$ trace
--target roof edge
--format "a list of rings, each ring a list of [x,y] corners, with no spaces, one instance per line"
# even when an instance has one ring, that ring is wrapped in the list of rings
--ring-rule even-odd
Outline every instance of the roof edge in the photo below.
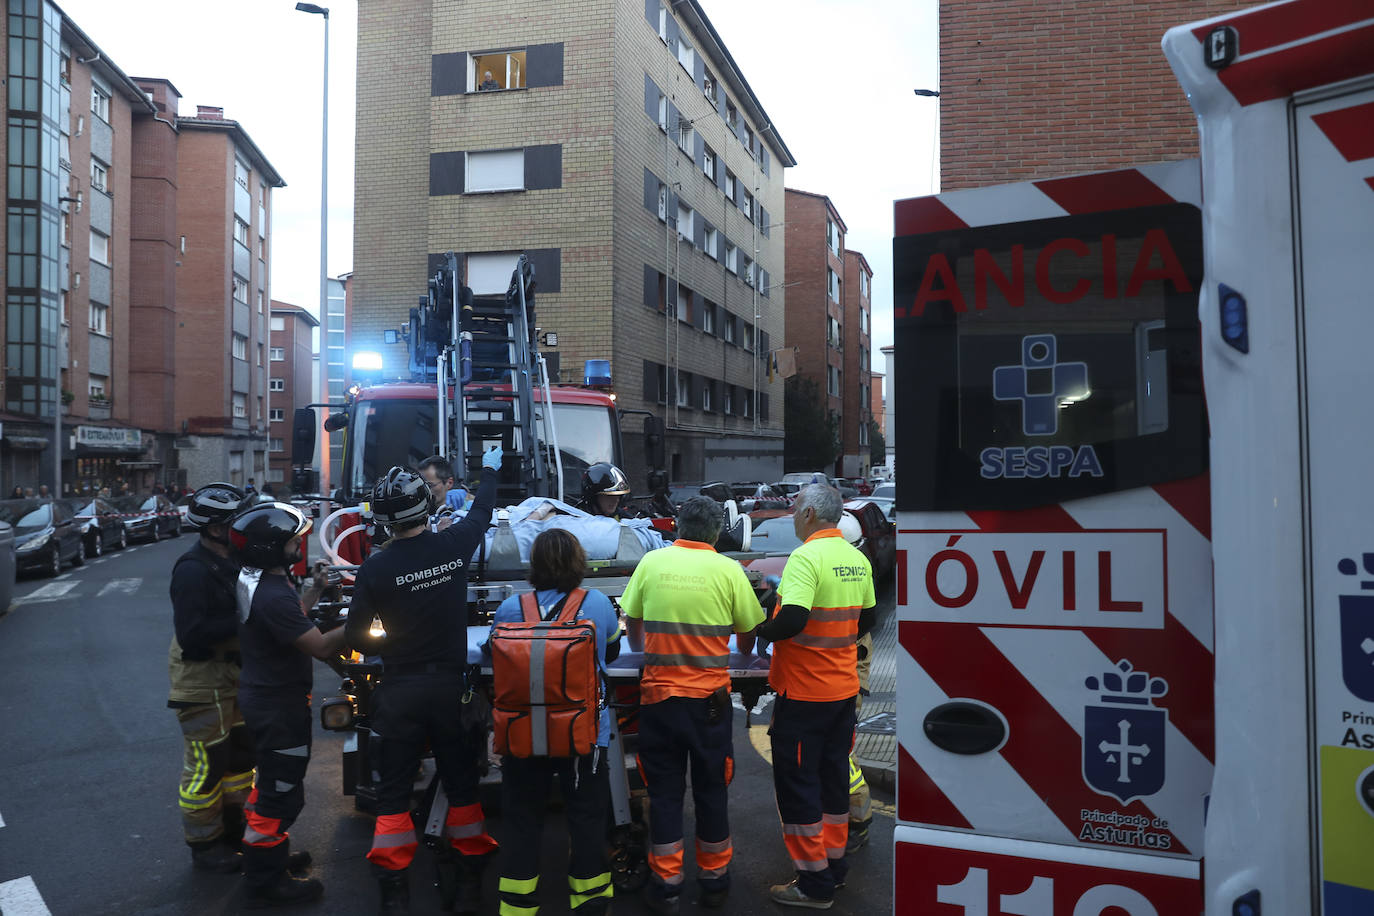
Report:
[[[259,169],[269,180],[269,186],[276,188],[285,187],[286,183],[238,121],[230,119],[218,118],[205,118],[178,116],[176,122],[178,129],[193,129],[218,130],[234,134],[236,141],[240,142],[246,150],[255,167]]]
[[[143,108],[146,113],[156,113],[156,108],[143,90],[111,60],[107,57],[103,51],[76,23],[61,7],[54,3],[62,19],[62,37],[69,44],[84,47],[85,53],[80,56],[79,60],[99,69],[121,92],[127,100]]]

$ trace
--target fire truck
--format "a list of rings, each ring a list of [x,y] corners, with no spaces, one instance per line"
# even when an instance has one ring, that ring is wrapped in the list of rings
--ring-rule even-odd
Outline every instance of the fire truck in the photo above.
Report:
[[[1374,490],[1365,480],[1374,434],[1360,406],[1374,385],[1374,302],[1374,8],[1358,2],[1290,0],[1170,30],[1163,49],[1199,119],[1201,159],[949,193],[895,203],[894,318],[898,401],[898,773],[894,912],[938,916],[1354,916],[1374,911]]]

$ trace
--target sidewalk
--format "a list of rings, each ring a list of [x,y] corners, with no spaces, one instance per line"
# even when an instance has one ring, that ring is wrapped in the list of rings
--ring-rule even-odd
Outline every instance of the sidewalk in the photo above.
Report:
[[[853,757],[860,765],[870,787],[889,792],[895,791],[896,754],[896,696],[897,618],[896,610],[893,606],[880,620],[874,631],[874,652],[870,672],[870,695],[864,698],[859,714],[856,743]]]

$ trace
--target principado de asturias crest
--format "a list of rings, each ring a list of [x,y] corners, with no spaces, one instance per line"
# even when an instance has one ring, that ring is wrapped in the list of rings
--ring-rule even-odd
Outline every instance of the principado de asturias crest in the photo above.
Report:
[[[1167,682],[1161,678],[1151,678],[1147,673],[1134,671],[1129,661],[1123,659],[1101,677],[1089,676],[1084,683],[1089,690],[1099,691],[1099,705],[1085,706],[1083,738],[1083,772],[1086,783],[1100,794],[1113,796],[1125,805],[1136,798],[1152,795],[1162,788],[1166,779],[1165,752],[1168,710],[1153,706],[1153,700],[1167,693]]]

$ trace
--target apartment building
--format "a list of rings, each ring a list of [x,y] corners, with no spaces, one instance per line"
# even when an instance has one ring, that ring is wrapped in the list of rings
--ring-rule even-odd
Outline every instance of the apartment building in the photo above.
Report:
[[[870,465],[870,422],[874,419],[871,407],[871,309],[872,269],[862,252],[846,249],[843,253],[844,272],[842,277],[843,311],[842,338],[843,373],[849,380],[842,388],[840,477],[866,476]]]
[[[266,480],[279,495],[288,492],[292,484],[291,462],[293,412],[312,403],[315,387],[314,334],[321,322],[300,306],[273,300],[270,307],[270,326],[268,344],[268,378],[269,464]]]
[[[766,354],[784,330],[784,238],[773,226],[784,218],[783,172],[796,161],[697,1],[605,0],[551,6],[531,0],[407,0],[360,3],[353,331],[349,346],[383,352],[388,376],[403,372],[404,349],[382,345],[383,330],[400,326],[444,251],[459,252],[469,286],[477,293],[504,291],[519,253],[528,255],[538,274],[538,325],[556,333],[561,381],[579,383],[586,359],[610,359],[619,402],[630,411],[651,411],[665,418],[670,475],[676,480],[765,478],[782,470],[782,383],[767,381]],[[642,486],[645,468],[636,419],[627,419],[623,432],[628,473]]]
[[[169,80],[130,78],[57,5],[11,3],[0,44],[0,64],[7,76],[6,112],[9,129],[0,140],[8,218],[0,228],[0,243],[6,251],[3,369],[0,420],[0,488],[51,486],[60,494],[127,485],[134,490],[232,476],[231,449],[215,449],[223,460],[210,462],[199,432],[221,441],[226,431],[258,445],[245,466],[266,468],[266,419],[253,426],[233,423],[234,394],[255,397],[251,378],[230,364],[255,336],[251,318],[230,307],[250,291],[267,289],[269,190],[281,181],[236,122],[223,120],[201,129],[200,118],[178,118],[179,93]],[[224,392],[223,428],[203,422],[215,390]],[[213,266],[212,251],[225,262],[222,271]],[[223,373],[208,371],[223,361]]]

